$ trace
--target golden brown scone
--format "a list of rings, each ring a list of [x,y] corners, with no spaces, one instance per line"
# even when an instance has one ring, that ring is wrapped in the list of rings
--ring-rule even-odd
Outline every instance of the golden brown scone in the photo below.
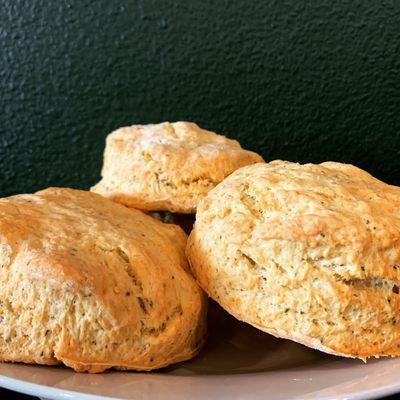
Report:
[[[354,166],[331,162],[301,165],[282,161],[275,161],[268,164],[258,164],[243,168],[235,172],[209,193],[199,205],[194,229],[189,237],[187,252],[192,269],[202,288],[234,316],[278,337],[288,338],[314,348],[333,354],[364,359],[371,356],[400,355],[400,188],[388,185],[374,178],[366,172]]]
[[[238,142],[202,129],[190,122],[165,123],[145,125],[135,125],[118,129],[107,137],[101,181],[90,190],[127,206],[152,211],[169,211],[181,213],[194,213],[199,201],[210,190],[235,170],[243,166],[264,161],[258,154],[242,149]]]
[[[184,251],[186,236],[179,227],[162,223],[136,210],[130,210],[93,193],[69,189],[52,188],[33,194],[21,195],[0,199],[0,360],[42,364],[56,364],[61,362],[77,371],[100,372],[113,367],[117,369],[151,370],[193,357],[201,348],[205,331],[205,302],[203,293],[189,273]]]

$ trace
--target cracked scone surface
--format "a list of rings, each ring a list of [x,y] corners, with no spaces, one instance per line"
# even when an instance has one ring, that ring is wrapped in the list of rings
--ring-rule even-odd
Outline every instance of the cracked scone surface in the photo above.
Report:
[[[194,229],[189,238],[186,250],[193,273],[204,290],[234,316],[278,337],[287,338],[326,352],[345,356],[362,358],[400,354],[400,188],[388,185],[374,178],[366,172],[354,166],[331,162],[302,165],[280,161],[275,161],[268,164],[258,164],[243,168],[235,172],[209,193],[199,205]]]
[[[145,125],[135,125],[118,129],[107,136],[102,173],[102,180],[96,185],[91,190],[122,204],[139,209],[158,211],[169,211],[181,213],[194,213],[200,199],[227,176],[240,167],[263,161],[262,157],[253,152],[242,149],[239,142],[200,128],[196,124],[187,122],[164,123]]]
[[[205,332],[205,296],[190,274],[184,252],[187,237],[178,226],[164,224],[138,210],[130,210],[93,193],[69,189],[50,188],[35,194],[21,195],[0,199],[0,360],[42,364],[64,363],[77,371],[100,372],[112,367],[119,369],[150,370],[193,357],[201,348]]]

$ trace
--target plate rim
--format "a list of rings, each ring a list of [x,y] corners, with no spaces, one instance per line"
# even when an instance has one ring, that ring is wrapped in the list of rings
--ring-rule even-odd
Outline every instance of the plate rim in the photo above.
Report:
[[[114,397],[105,395],[93,394],[54,387],[44,384],[33,383],[26,380],[10,377],[0,373],[0,387],[20,393],[48,400],[127,400],[120,397]],[[388,384],[378,387],[360,391],[352,394],[342,394],[338,396],[326,396],[316,395],[312,393],[300,395],[292,400],[304,400],[308,399],[329,400],[372,400],[400,393],[400,379],[398,383]],[[219,397],[218,400],[227,400],[229,398]],[[116,374],[121,373],[116,370]]]

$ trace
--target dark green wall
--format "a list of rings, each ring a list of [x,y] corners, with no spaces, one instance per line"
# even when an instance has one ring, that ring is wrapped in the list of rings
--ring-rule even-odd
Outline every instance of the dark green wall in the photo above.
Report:
[[[204,127],[238,138],[244,146],[260,152],[268,160],[278,158],[304,162],[330,160],[351,162],[394,184],[400,184],[400,1],[343,0],[305,2],[297,0],[256,1],[212,0],[202,1],[143,0],[139,1],[99,0],[43,1],[2,0],[0,7],[0,87],[1,99],[0,128],[0,195],[32,191],[51,185],[87,188],[98,179],[105,135],[112,130],[125,124],[181,120],[194,120]]]

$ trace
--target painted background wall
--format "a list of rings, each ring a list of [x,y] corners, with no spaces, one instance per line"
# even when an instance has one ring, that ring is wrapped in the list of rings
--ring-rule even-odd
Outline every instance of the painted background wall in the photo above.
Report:
[[[103,0],[37,1],[3,0],[0,5],[0,195],[29,192],[51,185],[86,188],[98,180],[105,135],[114,129],[128,124],[192,119],[204,127],[239,139],[245,147],[258,151],[268,160],[279,158],[302,162],[336,160],[354,163],[390,183],[400,184],[400,1],[340,0],[306,2],[295,0],[264,1],[206,0],[199,1],[145,0],[135,1]]]

